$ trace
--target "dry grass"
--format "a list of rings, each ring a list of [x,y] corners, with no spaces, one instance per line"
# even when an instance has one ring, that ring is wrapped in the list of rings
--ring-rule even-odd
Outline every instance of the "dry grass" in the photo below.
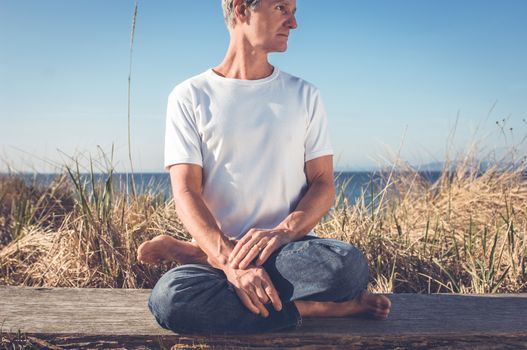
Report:
[[[382,173],[382,187],[373,182],[353,206],[343,197],[317,229],[320,236],[337,238],[359,246],[368,256],[371,269],[371,289],[380,292],[445,292],[468,293],[527,292],[527,181],[525,177],[525,163],[506,168],[494,166],[478,174],[479,166],[472,161],[458,162],[454,171],[446,172],[434,183],[426,182],[418,171],[402,163],[397,163],[391,171]],[[127,195],[125,190],[116,190],[112,170],[107,171],[104,178],[97,180],[93,174],[83,177],[78,169],[66,168],[66,173],[56,178],[51,185],[43,187],[36,183],[28,185],[18,176],[1,176],[0,181],[0,284],[35,286],[143,288],[153,286],[162,273],[172,266],[147,267],[136,262],[136,249],[140,243],[159,234],[169,234],[182,239],[190,238],[176,216],[171,202],[163,201],[155,187],[143,194]],[[372,204],[367,203],[368,194],[376,197]]]
[[[78,171],[74,172],[69,169],[69,175],[60,176],[47,189],[40,189],[37,184],[28,186],[17,176],[4,176],[0,182],[1,237],[4,244],[0,252],[0,283],[12,285],[84,287],[110,287],[137,288],[153,286],[162,270],[146,268],[137,264],[135,254],[138,244],[161,233],[166,233],[188,239],[174,214],[170,204],[160,200],[159,195],[148,193],[129,198],[122,192],[117,192],[112,183],[114,175],[110,171],[103,181],[82,177]]]
[[[368,206],[362,200],[352,206],[344,204],[333,212],[330,219],[318,230],[326,236],[334,236],[357,245],[365,251],[371,264],[372,279],[372,289],[381,292],[417,292],[421,293],[442,292],[469,293],[520,292],[527,291],[527,236],[527,180],[525,176],[525,164],[507,169],[489,168],[480,174],[466,163],[460,163],[454,171],[446,172],[433,184],[423,179],[422,175],[410,167],[398,164],[395,172],[385,176],[385,186],[376,194],[378,199],[376,205]]]

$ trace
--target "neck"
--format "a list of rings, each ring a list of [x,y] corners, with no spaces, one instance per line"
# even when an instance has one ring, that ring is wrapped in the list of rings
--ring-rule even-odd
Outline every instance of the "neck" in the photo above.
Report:
[[[218,74],[225,77],[230,78],[248,80],[255,80],[264,78],[272,74],[274,68],[268,61],[268,53],[258,49],[250,44],[249,41],[241,37],[237,38],[231,35],[231,39],[229,47],[222,63],[213,69]]]

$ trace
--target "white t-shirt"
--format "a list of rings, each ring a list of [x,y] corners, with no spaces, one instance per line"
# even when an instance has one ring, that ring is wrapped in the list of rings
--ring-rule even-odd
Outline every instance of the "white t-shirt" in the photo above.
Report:
[[[273,73],[266,78],[255,80],[244,80],[221,77],[210,69],[181,83],[174,88],[168,99],[165,142],[165,168],[181,163],[189,163],[201,166],[203,170],[203,198],[223,233],[230,237],[239,239],[251,228],[273,228],[293,211],[307,188],[304,166],[305,162],[318,157],[332,154],[325,110],[317,88],[304,80],[281,71],[275,67]]]

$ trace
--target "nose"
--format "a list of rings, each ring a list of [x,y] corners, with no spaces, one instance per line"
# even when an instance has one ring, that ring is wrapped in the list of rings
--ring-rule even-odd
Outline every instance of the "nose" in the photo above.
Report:
[[[291,14],[290,18],[289,19],[287,24],[290,29],[294,29],[297,28],[298,24],[296,20],[296,18],[294,14]]]

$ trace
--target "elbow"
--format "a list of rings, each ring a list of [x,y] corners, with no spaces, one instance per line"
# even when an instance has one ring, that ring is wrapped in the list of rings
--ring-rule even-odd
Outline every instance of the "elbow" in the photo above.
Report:
[[[177,212],[180,208],[182,203],[186,202],[187,200],[195,195],[194,191],[192,191],[192,189],[188,187],[179,187],[181,188],[173,189],[173,198],[176,209]]]
[[[329,188],[328,193],[328,210],[334,205],[336,198],[336,189],[333,181],[329,184],[328,185]]]
[[[334,204],[336,197],[336,189],[333,181],[320,179],[319,181],[313,182],[311,186],[316,196],[319,200],[319,204],[320,208],[327,212]]]
[[[321,181],[318,183],[319,193],[323,195],[321,195],[322,202],[320,203],[322,204],[325,211],[328,211],[334,205],[336,198],[336,189],[333,181]]]

